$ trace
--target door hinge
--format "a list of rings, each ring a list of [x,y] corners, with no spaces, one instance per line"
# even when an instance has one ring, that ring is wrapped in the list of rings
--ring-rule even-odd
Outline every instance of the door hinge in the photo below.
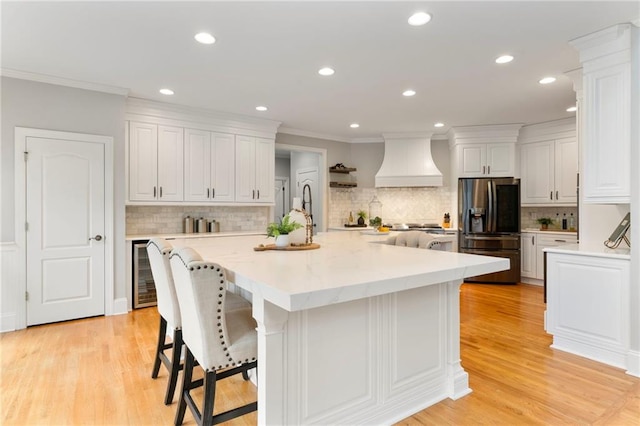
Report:
[[[28,160],[28,156],[29,152],[28,151],[24,151],[24,161],[26,162]]]
[[[25,291],[25,301],[29,301],[29,295],[28,291]]]
[[[25,222],[25,231],[28,231],[29,230],[29,226],[28,222]]]

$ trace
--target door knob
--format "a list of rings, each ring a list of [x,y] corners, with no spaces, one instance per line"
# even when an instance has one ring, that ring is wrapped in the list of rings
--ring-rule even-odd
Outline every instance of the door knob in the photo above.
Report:
[[[89,240],[92,240],[101,241],[103,237],[99,234],[94,237],[89,238]]]

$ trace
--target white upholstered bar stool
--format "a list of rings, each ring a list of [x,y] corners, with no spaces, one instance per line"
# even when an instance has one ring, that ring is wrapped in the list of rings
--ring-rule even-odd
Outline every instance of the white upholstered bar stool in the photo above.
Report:
[[[169,257],[172,247],[166,240],[159,238],[153,238],[147,242],[147,251],[156,289],[157,301],[157,308],[160,315],[160,321],[157,345],[152,373],[152,378],[157,378],[161,363],[165,366],[169,374],[164,402],[167,406],[172,403],[179,371],[182,367],[180,360],[183,343],[182,336],[181,316],[172,274],[169,262]],[[171,332],[171,342],[166,343],[167,327]],[[173,349],[170,360],[164,352],[169,349]]]
[[[156,289],[157,299],[157,308],[160,315],[160,321],[157,345],[152,373],[152,378],[157,378],[161,364],[165,365],[169,375],[164,403],[168,405],[172,403],[179,371],[183,368],[180,361],[183,343],[182,336],[181,315],[175,287],[168,256],[173,248],[169,242],[161,238],[153,238],[147,242],[147,251]],[[227,304],[230,310],[251,307],[250,303],[240,296],[231,292],[227,292]],[[171,360],[165,353],[167,349],[172,349]],[[167,329],[170,333],[171,342],[166,342]]]
[[[241,373],[247,378],[247,371],[257,367],[257,340],[256,323],[252,316],[251,308],[240,308],[228,309],[226,287],[227,283],[225,270],[218,264],[204,261],[196,251],[190,248],[178,248],[171,253],[170,260],[182,316],[183,335],[186,351],[182,387],[178,409],[176,413],[175,424],[181,425],[188,405],[198,425],[210,425],[223,422],[257,410],[257,401],[214,415],[216,381]],[[201,412],[197,407],[189,391],[204,384],[204,394]],[[192,381],[193,368],[196,360],[205,372],[204,379]]]
[[[386,244],[407,247],[431,249],[440,243],[430,234],[420,231],[403,231],[397,235],[389,237],[385,242]]]

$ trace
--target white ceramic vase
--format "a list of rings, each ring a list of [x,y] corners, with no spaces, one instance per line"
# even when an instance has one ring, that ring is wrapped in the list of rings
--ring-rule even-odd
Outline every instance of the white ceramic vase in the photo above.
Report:
[[[307,220],[305,215],[302,211],[302,203],[300,197],[295,197],[293,200],[292,209],[289,214],[290,220],[292,222],[296,222],[302,225],[302,228],[295,230],[290,233],[290,243],[295,244],[304,244],[306,241],[306,228]]]
[[[289,234],[281,234],[276,237],[275,241],[275,245],[278,247],[285,247],[289,246],[290,242],[289,238]]]

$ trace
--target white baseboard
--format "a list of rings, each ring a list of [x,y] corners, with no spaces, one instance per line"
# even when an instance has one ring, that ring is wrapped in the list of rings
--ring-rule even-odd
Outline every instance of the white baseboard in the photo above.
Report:
[[[117,315],[126,314],[128,313],[127,304],[127,298],[118,298],[113,301],[113,311],[110,315]]]
[[[640,377],[640,351],[629,350],[627,354],[627,369],[626,373],[633,376]]]
[[[0,332],[6,332],[15,331],[16,329],[16,317],[15,313],[10,313],[12,314],[4,314],[0,315]]]
[[[543,286],[544,284],[544,282],[545,281],[534,278],[525,277],[521,277],[521,278],[520,282],[524,283],[539,286]]]

